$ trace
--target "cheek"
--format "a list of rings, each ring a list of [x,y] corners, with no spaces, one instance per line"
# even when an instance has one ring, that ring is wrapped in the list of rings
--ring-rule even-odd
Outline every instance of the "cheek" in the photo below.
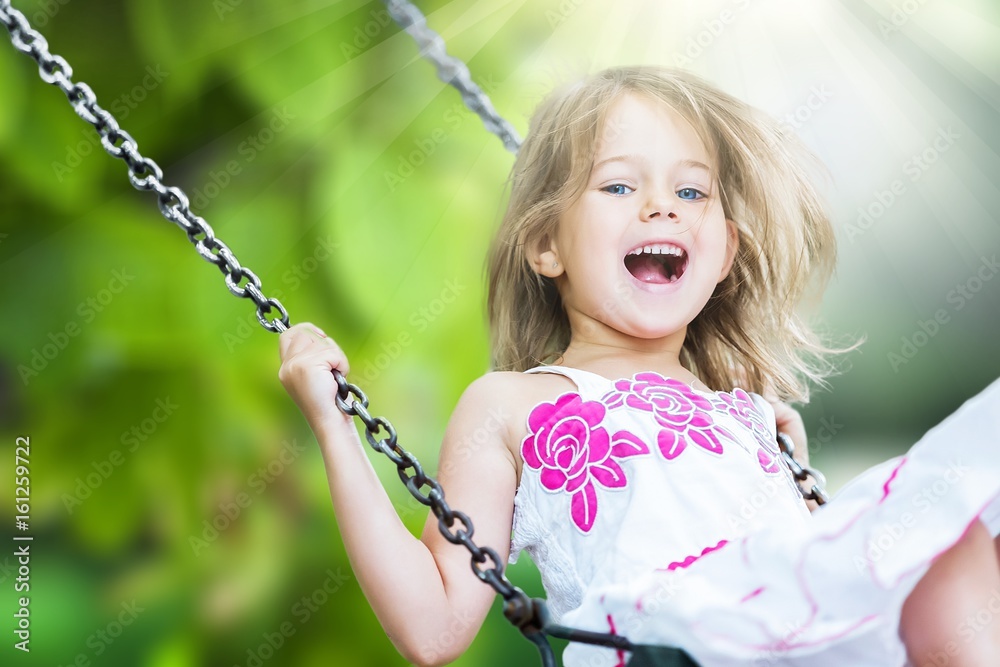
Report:
[[[711,230],[700,239],[701,251],[704,257],[709,260],[711,264],[719,266],[724,262],[727,254],[728,240],[728,229],[724,222],[720,224],[714,224]]]

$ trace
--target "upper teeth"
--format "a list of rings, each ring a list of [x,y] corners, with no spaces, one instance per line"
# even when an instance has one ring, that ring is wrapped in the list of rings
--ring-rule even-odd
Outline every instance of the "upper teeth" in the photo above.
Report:
[[[680,256],[684,250],[676,246],[667,244],[653,244],[651,245],[646,245],[635,249],[629,252],[628,255],[650,254],[654,254]]]

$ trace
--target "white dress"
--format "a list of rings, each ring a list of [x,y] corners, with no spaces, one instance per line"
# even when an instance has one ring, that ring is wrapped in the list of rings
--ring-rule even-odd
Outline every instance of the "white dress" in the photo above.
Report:
[[[554,620],[566,626],[624,635],[634,643],[683,647],[702,667],[730,667],[750,665],[829,667],[899,667],[909,663],[897,629],[902,604],[935,557],[957,542],[978,516],[994,536],[1000,531],[1000,380],[994,383],[921,439],[908,453],[873,467],[847,484],[823,506],[810,515],[775,442],[773,409],[762,397],[736,389],[731,392],[701,392],[682,382],[650,372],[614,381],[577,369],[544,365],[526,372],[560,373],[576,383],[577,389],[534,407],[527,418],[528,434],[520,446],[524,463],[515,501],[510,563],[525,549],[539,568]],[[616,667],[627,663],[627,652],[570,643],[563,656],[565,667]]]

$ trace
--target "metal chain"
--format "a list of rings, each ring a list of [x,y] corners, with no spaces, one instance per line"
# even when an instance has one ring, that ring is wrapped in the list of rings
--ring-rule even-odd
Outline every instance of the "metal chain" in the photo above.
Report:
[[[257,307],[257,319],[266,330],[280,334],[290,326],[288,313],[278,300],[264,296],[260,279],[253,271],[240,265],[232,251],[215,236],[210,226],[190,211],[188,196],[179,188],[162,184],[163,171],[154,161],[141,155],[133,138],[120,128],[115,118],[97,104],[95,95],[88,85],[71,81],[72,69],[61,56],[49,54],[46,38],[30,27],[22,13],[11,7],[10,0],[0,0],[0,23],[7,27],[14,47],[30,56],[38,63],[41,79],[62,89],[78,115],[97,129],[103,146],[110,155],[125,161],[129,169],[128,179],[136,189],[156,191],[159,208],[165,218],[181,227],[202,257],[219,267],[225,275],[226,287],[236,296],[253,300]],[[333,373],[338,384],[337,405],[345,414],[357,416],[366,426],[366,439],[375,450],[384,454],[397,465],[399,476],[411,494],[420,502],[429,507],[438,519],[441,532],[449,542],[465,546],[471,554],[471,566],[477,577],[494,588],[508,603],[522,611],[531,607],[529,597],[509,582],[504,573],[504,564],[493,549],[479,546],[472,540],[474,528],[468,516],[449,507],[440,484],[425,472],[415,457],[399,445],[394,427],[384,417],[372,417],[367,408],[369,399],[360,388],[348,382],[336,369]],[[267,320],[272,310],[277,310],[280,316]]]
[[[467,515],[450,507],[445,500],[444,491],[436,479],[426,473],[415,457],[398,444],[396,431],[389,421],[382,417],[373,417],[368,410],[368,398],[358,386],[351,383],[338,371],[333,371],[338,387],[336,402],[340,410],[346,414],[355,416],[365,424],[367,441],[374,450],[383,454],[396,464],[400,479],[414,498],[422,504],[429,507],[438,520],[440,533],[451,543],[464,545],[470,553],[472,570],[478,578],[491,586],[505,601],[523,603],[527,602],[527,596],[509,582],[504,573],[504,564],[493,548],[479,546],[472,539],[474,531],[473,524]],[[421,490],[425,487],[429,490],[425,493]]]
[[[501,139],[507,150],[516,154],[521,144],[521,139],[511,124],[498,114],[486,93],[472,80],[468,67],[463,61],[447,53],[446,46],[440,35],[428,26],[424,14],[408,0],[383,0],[392,19],[414,38],[420,48],[421,55],[435,66],[439,79],[457,89],[467,107],[481,118],[487,130]]]
[[[71,66],[60,56],[49,54],[47,40],[30,26],[23,14],[12,7],[9,0],[0,0],[0,21],[8,30],[14,47],[36,60],[42,80],[61,89],[79,117],[94,126],[107,153],[127,163],[129,180],[136,189],[156,192],[160,214],[183,229],[199,254],[222,270],[228,290],[237,297],[253,299],[261,327],[279,334],[290,326],[288,312],[278,300],[264,295],[260,278],[248,268],[242,266],[228,246],[216,237],[207,222],[191,211],[188,197],[180,188],[163,184],[163,171],[154,160],[142,156],[134,139],[120,127],[113,115],[98,105],[95,94],[85,82],[73,83]],[[505,577],[504,564],[494,549],[477,545],[473,540],[474,528],[469,516],[448,506],[439,482],[425,472],[416,458],[398,444],[395,429],[387,419],[370,415],[366,394],[335,369],[333,373],[338,385],[336,404],[343,413],[358,417],[366,427],[366,438],[372,448],[395,462],[400,479],[414,498],[429,508],[438,519],[440,533],[451,543],[463,545],[471,554],[471,568],[478,578],[492,587],[505,600],[504,615],[541,647],[546,664],[551,660],[551,649],[542,648],[538,608],[544,609],[542,601],[531,599]],[[481,117],[488,130],[498,136],[509,150],[516,153],[521,141],[512,127],[496,113],[486,94],[474,84],[464,63],[446,54],[442,38],[427,27],[422,12],[405,0],[385,0],[391,16],[417,40],[425,57],[436,65],[439,77],[459,90],[467,106]],[[802,466],[793,458],[794,444],[781,432],[777,437],[786,462],[799,482],[811,474],[825,486],[825,479],[817,470]],[[824,505],[828,497],[815,483],[810,491],[802,490],[803,496]],[[279,316],[267,319],[274,310]]]
[[[794,459],[795,446],[790,437],[783,433],[778,431],[777,440],[784,459],[798,483],[799,490],[805,500],[815,500],[819,506],[827,503],[829,499],[823,488],[826,484],[825,476],[818,470],[808,466],[804,466]],[[810,489],[806,489],[803,483],[811,475],[815,480]]]
[[[183,229],[201,257],[219,268],[224,275],[227,288],[237,297],[253,299],[258,320],[267,331],[277,332],[289,324],[287,311],[278,300],[265,295],[259,278],[253,271],[241,265],[229,247],[216,237],[208,223],[191,211],[187,195],[180,188],[166,185],[162,182],[163,172],[159,165],[139,152],[137,144],[130,134],[121,128],[113,115],[98,105],[95,94],[86,83],[72,81],[73,70],[63,57],[49,53],[47,40],[31,27],[22,13],[12,7],[9,0],[0,0],[0,21],[8,30],[14,47],[38,62],[40,79],[63,90],[76,113],[97,130],[103,147],[110,156],[123,160],[128,167],[128,179],[137,190],[153,191],[157,194],[159,210],[163,216]],[[276,311],[277,317],[267,318]]]

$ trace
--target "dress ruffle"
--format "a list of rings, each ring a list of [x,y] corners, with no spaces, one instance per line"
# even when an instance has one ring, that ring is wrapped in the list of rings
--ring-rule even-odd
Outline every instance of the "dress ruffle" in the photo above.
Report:
[[[808,665],[812,667],[897,667],[906,664],[905,648],[897,633],[902,604],[936,558],[959,541],[977,519],[995,536],[1000,532],[1000,384],[998,380],[929,432],[905,454],[879,464],[850,481],[804,524],[791,529],[778,524],[761,528],[706,553],[682,567],[651,572],[627,582],[589,588],[580,605],[560,620],[564,625],[606,632],[611,627],[637,644],[664,644],[684,648],[703,667],[727,667],[739,665]],[[621,656],[614,651],[572,644],[563,655],[565,665],[591,667],[620,665]]]

